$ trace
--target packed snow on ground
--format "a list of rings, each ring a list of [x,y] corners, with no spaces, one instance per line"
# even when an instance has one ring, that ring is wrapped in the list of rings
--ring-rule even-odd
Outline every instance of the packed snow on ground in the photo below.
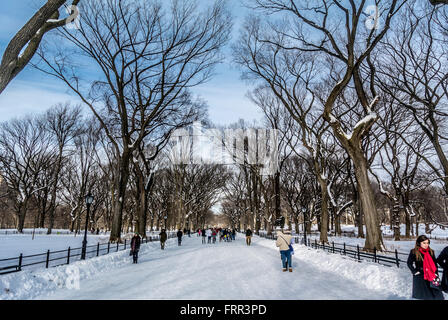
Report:
[[[201,244],[201,238],[195,235],[183,237],[182,247],[177,245],[177,239],[169,239],[165,250],[161,250],[158,241],[142,245],[138,264],[133,264],[128,250],[73,263],[73,264],[35,271],[26,271],[0,276],[0,299],[190,299],[194,300],[207,299],[279,299],[294,300],[298,299],[341,300],[411,299],[412,276],[409,270],[383,266],[366,262],[359,263],[346,257],[309,248],[299,244],[294,244],[295,253],[293,260],[294,272],[282,272],[280,256],[274,241],[254,236],[252,246],[246,246],[244,236],[238,233],[236,241],[211,244]],[[75,275],[79,275],[79,282],[73,280]]]

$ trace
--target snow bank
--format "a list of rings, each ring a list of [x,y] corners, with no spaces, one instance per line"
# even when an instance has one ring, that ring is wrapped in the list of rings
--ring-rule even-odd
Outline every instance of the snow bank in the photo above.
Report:
[[[322,271],[335,273],[335,276],[342,277],[356,282],[363,285],[371,290],[381,291],[388,294],[390,299],[410,299],[412,292],[412,280],[411,273],[404,269],[389,267],[364,261],[360,263],[342,255],[328,253],[322,250],[317,249],[312,249],[300,244],[293,244],[295,252],[293,258],[296,262],[292,264],[300,266],[300,261],[306,261],[307,264],[311,264],[316,268],[316,272]],[[275,241],[262,239],[257,244],[277,250],[279,249],[275,246]]]
[[[47,295],[57,289],[72,286],[76,286],[76,280],[90,279],[97,274],[105,272],[130,264],[129,249],[117,252],[81,261],[77,261],[70,264],[46,269],[31,271],[24,270],[19,272],[0,276],[0,300],[19,299],[38,299],[42,296]],[[160,250],[159,242],[155,241],[147,244],[142,244],[139,255],[142,256],[150,253],[157,249]],[[171,242],[175,239],[168,239],[167,242]]]

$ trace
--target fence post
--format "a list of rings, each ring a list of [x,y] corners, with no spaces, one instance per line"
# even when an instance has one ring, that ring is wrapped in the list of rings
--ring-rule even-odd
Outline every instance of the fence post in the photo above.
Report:
[[[99,256],[99,249],[100,245],[98,241],[97,246],[97,256]]]
[[[377,252],[376,254],[377,251],[375,246],[374,248],[374,261],[376,264],[377,260]]]
[[[125,239],[124,246],[124,250],[126,250],[126,245],[127,239]]]
[[[345,256],[346,254],[346,244],[344,241],[343,246],[343,252]]]
[[[398,253],[397,249],[395,249],[396,262],[398,269],[399,267],[399,262]]]
[[[50,250],[47,251],[46,262],[46,268],[48,268],[49,264],[49,262]]]
[[[19,263],[18,270],[21,271],[22,264],[23,254],[21,253],[19,257]]]
[[[117,240],[117,246],[116,251],[118,251],[119,247],[119,242]]]
[[[334,241],[332,241],[332,250],[334,254],[335,252]]]
[[[360,252],[359,245],[357,245],[357,252],[358,258],[358,262],[360,262]]]
[[[107,252],[109,255],[110,247],[110,240],[108,243],[108,247]]]
[[[70,262],[70,247],[68,247],[67,263],[68,265]]]
[[[317,239],[315,239],[315,249],[317,249]]]

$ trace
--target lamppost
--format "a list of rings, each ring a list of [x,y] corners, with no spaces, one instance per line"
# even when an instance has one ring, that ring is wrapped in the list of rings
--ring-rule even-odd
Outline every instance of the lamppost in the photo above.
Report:
[[[307,209],[304,207],[303,206],[302,210],[304,217],[303,227],[304,235],[304,239],[305,245],[307,245],[306,230],[306,213]]]
[[[85,201],[87,206],[86,221],[85,226],[85,230],[84,239],[82,244],[82,248],[81,259],[84,260],[85,260],[86,253],[87,239],[87,232],[88,222],[90,210],[90,206],[92,203],[94,199],[90,192],[85,196]]]

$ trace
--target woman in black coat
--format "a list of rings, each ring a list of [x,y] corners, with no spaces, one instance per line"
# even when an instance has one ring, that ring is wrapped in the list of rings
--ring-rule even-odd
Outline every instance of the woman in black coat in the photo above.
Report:
[[[139,234],[136,232],[134,236],[131,240],[131,253],[133,257],[133,263],[137,263],[138,259],[138,253],[140,248],[141,240]]]
[[[177,233],[178,241],[178,246],[181,246],[181,243],[183,234],[181,230],[179,229]]]
[[[437,263],[443,268],[443,274],[441,283],[442,287],[442,290],[447,293],[448,293],[448,246],[446,246],[439,255],[437,259]]]
[[[421,250],[429,250],[429,255],[433,262],[436,268],[434,273],[438,274],[437,267],[437,261],[434,254],[433,250],[429,248],[430,240],[426,236],[422,235],[417,238],[415,248],[410,251],[407,262],[408,267],[411,271],[413,275],[413,279],[412,298],[418,299],[429,300],[444,300],[444,297],[442,291],[435,289],[430,288],[430,281],[424,279],[424,274],[425,272],[423,267],[424,263],[424,259]]]

